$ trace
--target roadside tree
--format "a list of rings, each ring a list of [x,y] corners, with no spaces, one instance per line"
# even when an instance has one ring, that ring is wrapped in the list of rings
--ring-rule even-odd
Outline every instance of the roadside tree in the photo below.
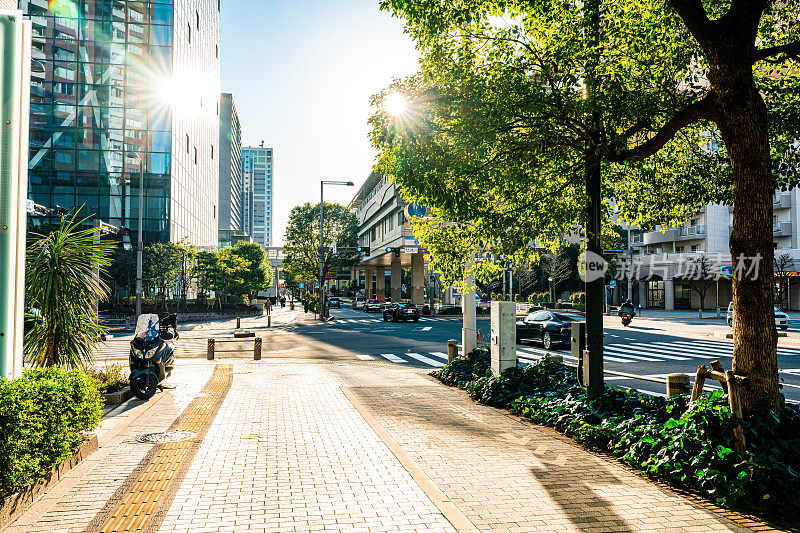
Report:
[[[265,290],[271,286],[273,282],[271,269],[267,261],[266,252],[263,246],[257,243],[251,243],[241,241],[231,248],[231,253],[246,260],[250,266],[248,270],[244,273],[242,285],[241,289],[251,303],[260,290]]]
[[[421,73],[396,82],[374,99],[378,106],[389,92],[403,92],[410,100],[409,110],[400,118],[379,110],[372,118],[374,143],[381,152],[379,170],[394,177],[403,196],[432,208],[434,218],[415,222],[445,281],[463,280],[464,255],[491,248],[506,262],[522,263],[533,254],[533,241],[552,246],[577,223],[586,227],[584,177],[604,171],[603,196],[616,202],[628,222],[644,227],[678,224],[702,205],[712,201],[733,202],[734,214],[730,248],[735,268],[733,302],[740,324],[735,331],[733,371],[748,378],[741,395],[745,412],[779,407],[776,337],[771,317],[773,283],[772,194],[777,187],[792,187],[798,183],[800,122],[795,103],[800,95],[800,41],[800,4],[775,0],[641,0],[590,0],[580,4],[508,0],[381,0],[380,6],[405,20],[423,55]],[[493,278],[491,263],[472,266],[479,277]]]
[[[285,274],[295,279],[314,283],[319,277],[319,205],[304,204],[293,208],[290,215],[284,240],[285,259],[283,264]],[[352,248],[348,251],[339,251],[335,254],[331,252],[326,253],[324,259],[324,268],[326,272],[332,268],[350,267],[358,263],[360,256],[354,249],[357,245],[357,220],[355,214],[344,205],[324,203],[324,241],[326,247],[331,248],[335,242],[340,248]]]

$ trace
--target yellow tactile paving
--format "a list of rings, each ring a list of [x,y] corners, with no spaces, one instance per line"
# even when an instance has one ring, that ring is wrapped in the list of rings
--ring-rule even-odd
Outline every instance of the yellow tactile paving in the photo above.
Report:
[[[99,529],[99,533],[130,533],[143,531],[148,525],[162,498],[181,466],[193,444],[194,438],[181,442],[164,444],[131,487],[128,493],[119,503]],[[215,405],[224,392],[230,378],[231,365],[218,365],[204,390],[205,396],[201,395],[173,430],[198,433],[206,422]]]

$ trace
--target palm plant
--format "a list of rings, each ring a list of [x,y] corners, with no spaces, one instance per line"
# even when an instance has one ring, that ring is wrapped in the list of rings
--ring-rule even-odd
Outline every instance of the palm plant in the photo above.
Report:
[[[41,315],[25,338],[24,354],[27,362],[38,367],[60,366],[70,368],[83,368],[94,359],[94,349],[106,330],[99,324],[96,303],[108,297],[109,288],[101,279],[99,274],[109,265],[114,246],[112,242],[96,240],[96,229],[80,229],[85,220],[77,220],[77,213],[69,217],[64,217],[58,227],[47,235],[35,233],[26,253],[26,302],[28,308],[40,310]]]

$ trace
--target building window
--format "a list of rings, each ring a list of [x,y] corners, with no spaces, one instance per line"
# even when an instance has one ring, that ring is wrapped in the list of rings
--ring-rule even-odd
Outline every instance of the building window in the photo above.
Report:
[[[650,281],[648,284],[648,307],[653,308],[664,308],[665,304],[665,286],[664,281]]]
[[[691,245],[691,252],[697,252],[698,250],[698,245]]]
[[[404,214],[402,211],[397,214],[397,216],[398,226],[402,226],[404,223],[405,221]]]

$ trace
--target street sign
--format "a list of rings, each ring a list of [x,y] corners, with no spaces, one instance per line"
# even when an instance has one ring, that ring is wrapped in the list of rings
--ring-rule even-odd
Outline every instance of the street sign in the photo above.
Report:
[[[418,253],[419,249],[416,247],[405,247],[403,250],[404,253],[409,254],[413,254]]]
[[[305,284],[301,282],[300,284],[299,282],[299,289],[303,289],[305,288]]]
[[[332,252],[333,254],[337,254],[338,252],[338,247],[337,243],[334,242],[332,248]]]
[[[615,280],[610,280],[608,284],[609,287],[611,288],[615,288],[617,285],[617,281]]]
[[[733,269],[732,265],[720,265],[720,275],[725,276],[732,276],[733,274]]]
[[[36,210],[35,205],[36,205],[34,201],[30,199],[26,199],[26,212],[29,214],[35,214]]]

